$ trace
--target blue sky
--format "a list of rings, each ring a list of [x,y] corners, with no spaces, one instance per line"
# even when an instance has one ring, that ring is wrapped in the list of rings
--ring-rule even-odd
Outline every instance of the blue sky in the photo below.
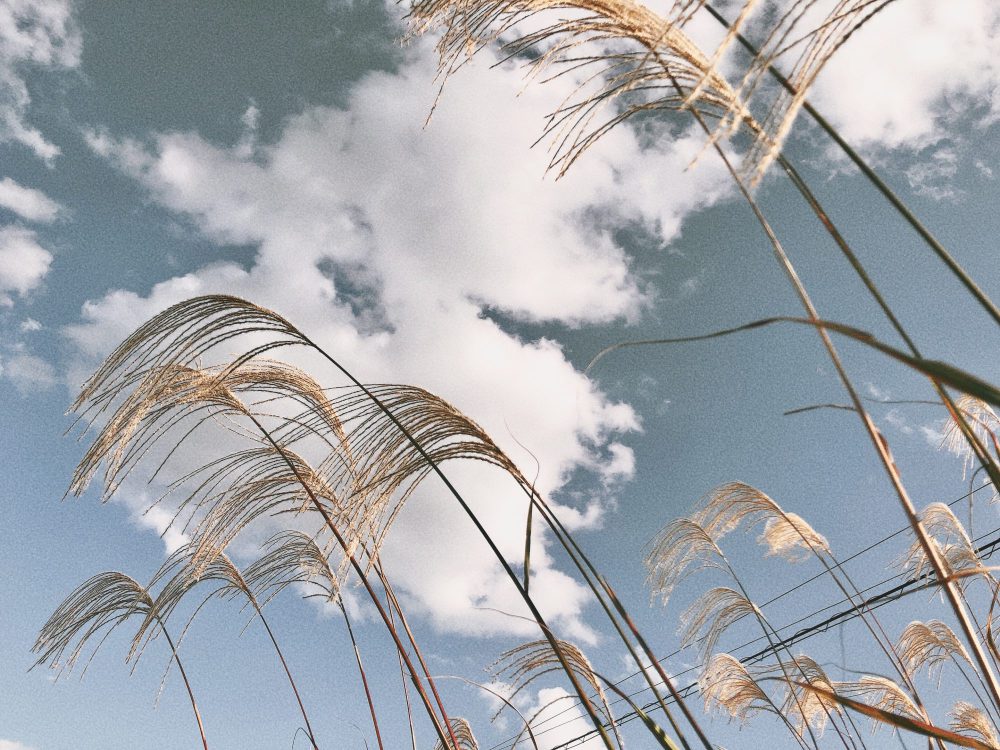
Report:
[[[712,577],[692,579],[667,610],[648,606],[641,556],[656,530],[724,481],[748,481],[809,520],[845,557],[903,526],[903,517],[855,416],[830,410],[783,417],[788,408],[846,400],[813,331],[779,327],[705,343],[616,352],[583,373],[600,349],[623,339],[690,335],[800,309],[758,228],[698,131],[685,118],[613,129],[560,180],[545,174],[544,119],[572,89],[569,79],[525,86],[524,69],[487,49],[451,79],[426,127],[438,90],[432,39],[400,45],[402,9],[377,2],[111,4],[10,0],[0,6],[0,428],[4,434],[0,488],[0,750],[189,747],[196,739],[176,674],[153,706],[167,654],[155,642],[132,675],[122,661],[127,638],[110,637],[82,680],[32,670],[29,649],[48,614],[74,586],[99,570],[120,569],[146,581],[179,538],[165,511],[143,512],[162,487],[132,480],[106,505],[93,492],[60,502],[85,446],[61,434],[71,425],[64,413],[84,377],[133,327],[170,304],[197,294],[229,292],[278,310],[347,363],[364,381],[420,384],[446,398],[483,425],[548,495],[631,608],[659,654],[675,650],[678,612]],[[930,0],[900,0],[855,36],[821,75],[810,98],[872,162],[988,292],[1000,294],[997,118],[1000,113],[1000,12],[986,0],[963,0],[961,14]],[[501,651],[535,635],[522,621],[496,611],[520,612],[513,592],[459,511],[428,482],[394,527],[383,554],[437,672],[478,678]],[[928,356],[947,360],[996,381],[998,332],[911,232],[815,129],[800,119],[786,148]],[[196,622],[183,645],[213,748],[291,747],[297,716],[268,645],[237,607],[220,603]],[[341,621],[290,594],[274,602],[272,619],[306,696],[321,745],[360,748],[371,735]],[[774,172],[757,194],[823,315],[895,340],[846,264],[788,184]],[[960,459],[939,449],[943,413],[931,406],[871,404],[917,504],[953,500],[968,491]],[[632,671],[549,538],[538,530],[533,591],[559,634],[581,644],[601,671],[620,678]],[[453,472],[512,561],[523,544],[523,508],[511,486],[487,470],[461,466]],[[394,747],[408,742],[392,648],[356,591],[348,593]],[[841,352],[856,384],[873,400],[930,398],[927,382],[845,341]],[[749,538],[728,542],[761,601],[817,571],[767,558]],[[483,748],[516,732],[512,720],[491,727],[492,704],[473,689],[445,682],[449,702],[472,721]],[[781,625],[837,600],[834,587],[815,583],[767,610]],[[764,720],[742,730],[717,719],[712,732],[728,747],[793,744]],[[859,584],[884,579],[903,542],[882,546],[853,563]],[[946,612],[939,602],[915,600],[885,616],[890,628]],[[840,632],[832,632],[801,645],[841,675]],[[855,625],[844,627],[851,668],[876,658]],[[575,708],[546,736],[546,748],[587,729]],[[250,561],[270,522],[231,549],[237,561]],[[976,506],[975,536],[1000,526],[991,505]],[[719,38],[709,19],[697,17],[690,32],[708,45]],[[525,709],[557,695],[555,683],[526,697]],[[695,658],[685,652],[666,662],[672,673],[687,669]],[[302,361],[331,386],[340,382],[314,361]],[[868,746],[899,746],[885,731]],[[732,632],[727,649],[755,635]],[[422,745],[434,745],[429,726],[420,726]]]

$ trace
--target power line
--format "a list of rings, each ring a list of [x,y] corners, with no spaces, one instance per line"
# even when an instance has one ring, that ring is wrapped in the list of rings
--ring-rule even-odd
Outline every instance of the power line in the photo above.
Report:
[[[834,564],[832,569],[840,569],[846,564],[899,536],[909,531],[909,526],[903,527],[880,539]],[[782,599],[816,580],[825,576],[828,572],[824,570],[801,581],[795,585],[762,603],[760,607],[766,607]],[[844,598],[833,603],[812,611],[794,621],[778,628],[776,632],[782,631],[799,624],[819,614],[851,600]],[[537,726],[543,726],[572,711],[579,705],[579,700],[574,700],[570,705],[542,721]],[[986,483],[949,502],[949,508],[969,498],[991,485]],[[877,583],[862,589],[858,594],[863,594],[905,575],[901,573],[889,577]],[[540,730],[536,729],[535,734],[540,735],[558,728],[576,719],[575,717]],[[517,740],[516,734],[486,749],[488,750],[498,750]],[[567,741],[553,750],[560,748],[568,748],[571,743],[577,743],[581,738],[586,739],[597,730],[592,730],[584,735]],[[732,651],[737,651],[765,640],[763,635],[735,647]],[[617,687],[641,674],[641,669],[627,675],[614,683]],[[800,631],[790,637],[796,639],[791,643],[796,643],[816,633],[804,633]],[[696,682],[679,690],[682,697],[687,697],[696,687]],[[658,659],[660,663],[680,654],[684,649],[678,649]],[[631,711],[621,717],[620,724],[636,717],[635,713]],[[694,671],[695,667],[690,667],[672,676],[677,677]],[[1000,537],[984,547],[990,547],[990,553],[1000,542]],[[650,690],[648,686],[628,695],[631,698],[643,692]],[[843,612],[838,613],[835,617],[841,617],[857,608],[852,608]],[[612,704],[622,703],[624,699],[620,698],[612,701]],[[863,607],[867,606],[866,602],[862,602],[858,607]],[[889,601],[885,601],[875,606],[881,606]],[[657,707],[659,703],[652,703],[652,707]],[[988,535],[979,536],[976,541]],[[750,659],[758,654],[752,654]],[[876,595],[875,599],[883,595]],[[771,650],[765,649],[766,653]],[[827,625],[827,629],[832,625]]]
[[[898,585],[862,601],[823,620],[799,631],[739,660],[746,664],[755,664],[782,649],[788,648],[810,637],[825,632],[834,626],[842,624],[871,611],[917,591],[937,586],[936,574],[929,572],[919,576],[910,578]],[[553,747],[552,750],[567,750],[587,740],[596,733],[596,728]],[[1000,545],[1000,535],[976,549],[977,555],[988,559]],[[692,682],[677,691],[682,698],[687,697],[698,690],[698,682]],[[639,717],[635,711],[630,711],[615,721],[620,725]],[[643,713],[660,707],[659,701],[652,701],[641,707]],[[979,537],[977,541],[1000,531],[998,527],[992,531]],[[894,579],[897,575],[864,590],[867,591]],[[694,671],[693,666],[673,676],[679,676]],[[552,730],[567,723],[567,721],[536,734]],[[650,688],[646,687],[631,694],[630,698]],[[776,632],[798,623],[800,621],[778,628]],[[665,703],[674,703],[673,699],[667,698]],[[750,643],[762,640],[761,636]],[[814,616],[815,612],[806,617]]]

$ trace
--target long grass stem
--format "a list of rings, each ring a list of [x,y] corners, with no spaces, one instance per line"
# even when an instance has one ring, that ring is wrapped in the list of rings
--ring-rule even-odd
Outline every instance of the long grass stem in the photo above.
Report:
[[[842,137],[836,129],[807,100],[802,107],[824,132],[829,136],[870,182],[889,202],[901,216],[917,233],[967,289],[996,323],[1000,324],[1000,310],[944,247],[872,168]],[[768,65],[768,71],[785,90],[794,95],[796,90],[784,75],[774,65]],[[703,6],[725,29],[731,29],[731,24],[710,4],[706,2]],[[737,33],[735,37],[748,52],[756,57],[760,51],[741,34]]]

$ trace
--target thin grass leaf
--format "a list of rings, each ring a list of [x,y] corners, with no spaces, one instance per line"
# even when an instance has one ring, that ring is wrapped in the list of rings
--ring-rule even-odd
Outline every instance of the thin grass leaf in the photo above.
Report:
[[[839,695],[832,690],[820,686],[800,683],[803,689],[821,695],[826,699],[837,703],[873,719],[907,731],[963,747],[973,748],[975,750],[998,750],[997,746],[938,727],[929,723],[874,707],[863,702]]]
[[[915,357],[882,342],[866,331],[842,324],[824,320],[815,320],[790,316],[775,316],[757,320],[738,326],[718,330],[710,333],[684,337],[639,340],[619,342],[603,349],[592,359],[585,369],[588,373],[596,363],[612,352],[626,348],[664,345],[704,341],[784,323],[810,326],[838,333],[878,351],[941,383],[951,386],[992,406],[1000,406],[1000,388],[972,374],[945,362]]]

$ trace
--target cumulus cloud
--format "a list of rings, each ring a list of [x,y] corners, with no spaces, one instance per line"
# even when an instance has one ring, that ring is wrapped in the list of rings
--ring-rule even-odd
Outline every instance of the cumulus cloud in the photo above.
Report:
[[[954,5],[928,0],[910,0],[889,5],[852,37],[821,73],[812,97],[822,111],[833,120],[849,142],[896,147],[922,148],[938,141],[949,130],[941,126],[960,118],[970,118],[984,125],[994,120],[1000,111],[1000,6],[990,0],[966,0],[958,13]]]
[[[61,207],[39,190],[24,187],[6,176],[0,183],[0,207],[8,210],[28,221],[45,223],[53,221],[59,215]]]
[[[37,287],[48,271],[53,255],[40,245],[36,233],[23,227],[8,226],[0,228],[0,306],[9,306],[13,304],[12,294],[23,295]]]
[[[8,0],[0,5],[0,105],[0,141],[13,141],[28,147],[40,158],[51,160],[60,153],[59,148],[47,140],[41,132],[28,122],[30,95],[24,77],[25,67],[34,66],[53,68],[70,68],[79,64],[81,48],[81,35],[76,25],[70,0]]]
[[[146,297],[121,289],[85,305],[82,322],[65,330],[84,355],[103,355],[141,320],[183,298],[216,291],[241,295],[282,312],[369,381],[416,383],[439,393],[482,424],[533,476],[538,459],[538,488],[546,494],[558,490],[574,472],[589,472],[591,491],[575,494],[559,512],[576,528],[596,525],[613,486],[635,471],[631,450],[617,437],[641,427],[631,407],[610,400],[568,362],[558,343],[547,339],[522,340],[485,313],[494,312],[520,320],[578,325],[631,319],[639,315],[648,295],[613,231],[628,222],[641,224],[665,245],[678,234],[684,216],[727,195],[726,176],[710,160],[684,175],[703,141],[693,132],[661,146],[643,148],[632,131],[617,128],[562,181],[544,180],[545,150],[531,148],[546,115],[572,83],[522,89],[521,71],[489,68],[488,54],[452,79],[430,126],[421,128],[435,95],[433,55],[421,44],[399,74],[371,73],[355,87],[346,108],[310,107],[288,121],[273,144],[246,137],[229,149],[209,142],[194,133],[155,134],[146,139],[125,139],[98,128],[86,135],[92,148],[142,184],[157,203],[185,219],[218,244],[254,245],[257,254],[249,268],[220,262],[157,284]],[[528,632],[516,594],[454,501],[432,482],[408,503],[383,554],[411,608],[424,612],[441,629],[471,633]],[[526,504],[511,483],[479,466],[453,466],[448,469],[505,556],[516,561],[523,552]],[[555,567],[547,536],[536,524],[532,586],[547,615],[567,637],[590,643],[595,637],[582,620],[587,597],[581,587]],[[80,367],[69,375],[76,382],[86,373]]]

